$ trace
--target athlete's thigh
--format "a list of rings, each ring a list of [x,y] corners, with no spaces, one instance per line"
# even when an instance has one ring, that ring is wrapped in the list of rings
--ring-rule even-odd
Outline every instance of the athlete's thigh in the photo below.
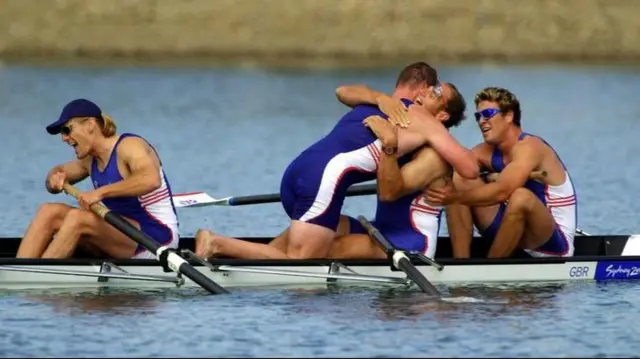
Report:
[[[88,213],[83,220],[86,227],[84,234],[81,238],[82,241],[88,242],[87,246],[94,247],[103,252],[110,257],[115,258],[131,258],[134,254],[137,247],[137,243],[120,231],[92,213]],[[134,220],[126,219],[137,228],[140,227]]]
[[[485,206],[480,207],[480,206],[469,207],[471,211],[474,224],[479,231],[484,231],[494,223],[500,209],[500,203],[495,205]],[[486,185],[486,182],[480,178],[473,180],[463,178],[454,171],[453,178],[453,184],[457,190],[469,190]]]
[[[501,218],[497,218],[500,211],[500,203],[495,205],[486,206],[480,207],[471,207],[471,211],[474,224],[477,229],[481,232],[486,231],[490,227],[495,224],[499,225]],[[498,223],[494,222],[498,221]]]
[[[525,213],[525,227],[521,243],[522,249],[534,249],[539,247],[545,243],[551,238],[556,227],[555,221],[551,213],[545,205],[536,197],[532,194],[533,198],[530,200],[529,209],[523,213]]]
[[[74,254],[75,257],[81,257],[86,256],[98,258],[105,256],[105,253],[98,247],[85,235],[82,235],[76,249],[76,251]]]
[[[366,234],[355,233],[337,237],[333,242],[327,258],[334,259],[382,259],[386,258],[384,251]]]
[[[279,249],[284,252],[286,252],[289,240],[289,227],[270,242],[269,241],[269,245]],[[342,236],[350,233],[350,228],[352,227],[350,217],[343,215],[340,219],[338,226],[336,230],[336,237]]]

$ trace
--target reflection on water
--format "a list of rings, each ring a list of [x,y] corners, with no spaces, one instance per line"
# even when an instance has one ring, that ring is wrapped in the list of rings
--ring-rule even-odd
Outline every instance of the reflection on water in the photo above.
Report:
[[[41,296],[30,295],[23,298],[45,304],[51,307],[57,313],[71,316],[89,314],[114,315],[127,315],[133,313],[140,315],[149,315],[158,314],[158,308],[161,298],[158,298],[158,293],[109,293],[109,290],[99,290],[94,293],[86,292],[74,295],[65,295],[65,294]]]
[[[430,299],[421,292],[392,290],[380,291],[371,304],[381,319],[388,320],[406,319],[421,320],[421,316],[427,316],[432,320],[445,322],[474,313],[479,321],[515,313],[525,314],[529,311],[533,311],[552,306],[554,297],[564,288],[564,284],[535,284],[537,285],[509,286],[458,286],[448,288],[448,293],[443,295],[444,300],[440,301]]]
[[[160,290],[156,291],[106,290],[79,291],[74,293],[34,291],[0,297],[0,321],[12,331],[0,331],[0,350],[13,356],[35,355],[108,356],[301,356],[305,357],[354,356],[533,356],[630,355],[640,349],[630,333],[618,328],[631,328],[635,314],[640,308],[634,299],[639,293],[637,287],[627,284],[613,285],[547,283],[531,285],[452,286],[442,290],[448,298],[474,298],[473,302],[432,301],[415,289],[383,287],[335,285],[310,287],[237,289],[232,295],[208,296],[199,291]],[[626,343],[626,345],[610,346],[605,343]],[[65,343],[58,346],[40,343]]]

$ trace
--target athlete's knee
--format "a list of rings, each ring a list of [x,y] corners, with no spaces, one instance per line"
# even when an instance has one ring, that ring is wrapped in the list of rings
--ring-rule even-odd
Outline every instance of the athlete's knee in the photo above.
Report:
[[[475,188],[484,184],[483,180],[481,178],[471,179],[467,179],[463,177],[456,172],[454,172],[452,178],[452,182],[454,187],[458,190],[469,190]]]
[[[200,238],[209,237],[213,235],[213,232],[207,229],[198,229],[196,232],[195,237],[196,239]]]
[[[44,220],[48,223],[53,227],[59,227],[62,221],[69,210],[69,206],[59,203],[43,203],[39,208],[37,212],[37,217]]]
[[[287,247],[287,254],[290,258],[299,259],[324,258],[330,250],[332,242],[335,236],[335,231],[319,225],[297,221],[293,221],[290,229]]]
[[[87,232],[91,224],[95,219],[93,214],[87,211],[80,209],[71,209],[65,214],[63,221],[62,226],[66,226],[82,232],[83,233]]]
[[[529,210],[533,207],[535,203],[538,199],[530,190],[521,187],[516,189],[509,197],[507,207],[507,212],[525,212]]]

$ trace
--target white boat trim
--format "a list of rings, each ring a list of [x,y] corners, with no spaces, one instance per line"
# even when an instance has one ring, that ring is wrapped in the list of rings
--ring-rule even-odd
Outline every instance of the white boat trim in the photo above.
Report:
[[[450,285],[463,284],[518,283],[572,281],[633,280],[640,279],[640,236],[617,236],[576,237],[576,256],[571,258],[526,258],[453,260],[447,257],[446,238],[441,238],[443,246],[437,247],[441,257],[436,256],[437,267],[428,264],[414,256],[413,262],[422,274],[433,283]],[[0,289],[87,288],[100,287],[171,288],[198,287],[191,280],[165,269],[154,259],[107,260],[103,259],[18,259],[14,258],[19,239],[0,240]],[[218,259],[210,261],[201,261],[191,258],[192,266],[225,288],[266,286],[325,285],[329,283],[354,283],[378,285],[406,285],[411,284],[403,272],[393,268],[388,260],[256,260]],[[182,254],[191,253],[190,239],[186,239]]]

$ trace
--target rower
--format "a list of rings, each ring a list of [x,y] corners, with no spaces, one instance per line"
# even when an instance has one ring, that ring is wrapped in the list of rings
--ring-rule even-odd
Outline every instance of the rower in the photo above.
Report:
[[[101,202],[113,212],[123,217],[138,229],[162,245],[171,248],[177,248],[179,239],[178,230],[178,219],[171,197],[171,189],[158,155],[150,144],[140,136],[126,133],[117,135],[115,122],[94,103],[85,99],[77,99],[68,103],[63,109],[57,121],[47,126],[47,132],[52,135],[61,134],[62,141],[74,148],[77,159],[57,166],[48,172],[45,184],[48,191],[53,194],[61,193],[66,180],[71,184],[81,181],[90,176],[94,189],[80,194],[78,200],[81,209],[61,203],[46,203],[41,206],[26,232],[17,253],[17,258],[69,258],[78,247],[90,253],[113,258],[155,258],[154,254],[137,245],[132,239],[88,210],[92,204]]]
[[[447,220],[455,258],[469,258],[474,222],[483,237],[494,240],[488,254],[488,258],[501,258],[510,256],[518,247],[535,257],[548,256],[568,257],[573,255],[577,216],[577,197],[568,171],[558,155],[549,144],[540,137],[523,132],[521,125],[521,110],[519,101],[514,94],[503,88],[487,87],[475,96],[476,111],[475,116],[485,141],[474,147],[473,151],[483,166],[501,175],[493,182],[485,183],[481,180],[469,181],[454,174],[454,186],[427,190],[427,201],[446,206]],[[543,171],[547,174],[538,181],[528,178],[534,171]]]
[[[251,259],[267,258],[274,259],[326,258],[331,250],[335,236],[346,233],[349,221],[340,214],[347,190],[352,184],[375,179],[380,153],[385,150],[372,131],[363,126],[363,121],[371,116],[386,116],[377,106],[359,105],[343,116],[330,133],[300,154],[286,169],[281,185],[282,204],[291,221],[290,227],[268,245],[251,243],[216,234],[207,230],[199,230],[196,236],[196,254],[207,258],[215,255]],[[404,106],[410,106],[416,99],[425,98],[437,82],[437,72],[425,63],[419,62],[408,66],[401,72],[396,82],[396,89],[392,97],[385,95],[371,101],[382,109],[391,100],[395,104],[402,100]],[[414,126],[421,124],[434,130],[421,132],[408,129],[398,133],[397,156],[409,155],[428,141],[442,143],[436,140],[442,136],[451,137],[439,121],[435,120],[430,112],[414,109],[416,119],[422,117],[423,121],[416,120]],[[469,161],[475,166],[477,175],[477,164],[473,161]]]
[[[436,252],[442,207],[429,205],[423,197],[423,191],[428,187],[443,187],[452,174],[452,167],[437,151],[429,146],[424,146],[415,151],[410,156],[397,157],[398,135],[398,127],[378,116],[366,118],[365,123],[382,143],[382,148],[389,149],[380,154],[377,173],[378,199],[374,225],[395,248],[410,252],[416,252],[433,259]],[[453,84],[445,83],[435,86],[421,102],[423,107],[427,110],[448,129],[461,124],[465,117],[466,103],[463,97]],[[349,234],[337,237],[328,256],[334,259],[355,259],[386,258],[386,254],[358,221],[349,217]],[[352,106],[367,102],[369,88],[343,88],[341,100]]]

